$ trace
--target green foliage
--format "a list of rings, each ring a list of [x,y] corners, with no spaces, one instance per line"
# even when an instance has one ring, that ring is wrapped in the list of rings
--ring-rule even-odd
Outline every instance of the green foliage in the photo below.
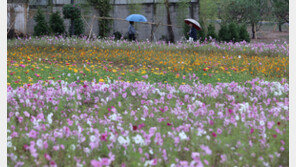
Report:
[[[281,24],[287,22],[288,24],[289,20],[289,0],[271,0],[272,6],[272,12],[275,17],[276,17],[277,21]]]
[[[201,0],[199,1],[200,5],[200,10],[199,15],[200,13],[199,20],[199,21],[203,23],[205,27],[206,28],[204,30],[206,34],[207,32],[208,19],[212,20],[217,19],[218,15],[218,5],[220,1],[221,0],[212,1],[214,0]]]
[[[34,36],[38,36],[47,35],[49,34],[49,28],[47,23],[45,19],[45,17],[41,9],[38,9],[36,15],[34,17],[35,22],[37,23],[34,28]]]
[[[122,36],[122,33],[118,31],[114,32],[113,34],[116,40],[120,40]]]
[[[111,11],[112,7],[111,3],[110,5],[110,0],[87,0],[87,2],[91,4],[98,12],[100,17],[110,17],[109,12]],[[111,20],[104,19],[100,19],[99,22],[99,35],[100,37],[104,37],[108,36],[108,35],[111,30],[110,26],[111,24]]]
[[[202,24],[200,24],[202,28],[202,29],[197,31],[197,39],[199,39],[202,43],[205,39],[206,37],[205,28],[204,30],[204,25]]]
[[[77,18],[81,17],[81,12],[77,5],[76,6],[71,4],[67,4],[63,6],[63,12],[64,18],[68,19],[72,19],[73,20]]]
[[[183,23],[183,33],[186,39],[188,40],[189,39],[189,35],[188,33],[190,30],[189,24],[188,26],[184,21]]]
[[[208,40],[211,36],[212,39],[218,39],[218,35],[216,34],[214,25],[210,24],[208,27],[208,31],[207,36]]]
[[[64,33],[65,31],[64,21],[60,15],[59,12],[54,12],[56,13],[52,13],[50,16],[49,25],[50,23],[51,32],[55,33],[53,34],[57,34],[59,35]]]
[[[64,18],[73,20],[74,30],[74,35],[76,35],[78,36],[84,33],[84,24],[81,18],[81,11],[79,6],[70,4],[68,4],[63,6],[63,10]],[[71,33],[71,25],[69,28],[69,32]]]
[[[218,34],[219,38],[220,41],[224,41],[229,42],[231,38],[231,36],[227,25],[226,24],[222,24]]]
[[[250,38],[249,34],[247,30],[247,28],[245,24],[244,24],[240,26],[239,29],[239,41],[243,41],[250,42]]]
[[[238,24],[237,24],[233,22],[228,25],[228,29],[230,34],[230,40],[233,42],[238,42],[239,40],[239,29]]]
[[[84,33],[84,26],[83,22],[81,18],[76,18],[78,19],[74,19],[74,35],[77,35],[78,36]]]

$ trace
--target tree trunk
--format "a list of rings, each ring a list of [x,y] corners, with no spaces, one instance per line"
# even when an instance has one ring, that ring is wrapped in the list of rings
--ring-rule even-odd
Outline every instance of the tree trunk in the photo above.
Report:
[[[279,32],[282,32],[282,23],[280,23],[278,24]]]
[[[256,32],[256,24],[254,23],[252,23],[252,39],[257,39]]]
[[[172,24],[170,15],[169,6],[169,0],[165,0],[165,3],[167,15],[167,24],[170,25]],[[169,41],[172,43],[174,43],[174,38],[173,27],[171,26],[167,26],[169,35]]]

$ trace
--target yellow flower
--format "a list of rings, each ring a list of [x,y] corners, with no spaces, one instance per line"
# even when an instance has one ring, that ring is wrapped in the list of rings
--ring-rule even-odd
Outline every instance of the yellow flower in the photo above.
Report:
[[[99,82],[104,82],[104,79],[99,79]]]
[[[76,73],[79,71],[76,69],[72,70]]]
[[[115,73],[118,71],[115,69],[111,70]]]

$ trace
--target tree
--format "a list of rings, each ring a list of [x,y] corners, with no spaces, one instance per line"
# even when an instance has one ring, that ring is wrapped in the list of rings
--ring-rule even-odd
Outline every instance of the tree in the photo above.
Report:
[[[227,25],[226,24],[222,24],[218,34],[219,35],[219,39],[220,41],[224,41],[229,42],[230,40],[231,39],[229,30]]]
[[[271,0],[272,6],[272,12],[278,22],[279,29],[280,33],[282,30],[281,28],[282,24],[287,23],[289,23],[289,0]]]
[[[233,22],[229,24],[228,28],[230,35],[230,40],[233,42],[238,42],[239,40],[239,28],[237,24]]]
[[[218,37],[215,31],[215,29],[214,25],[210,24],[208,27],[208,31],[207,36],[208,40],[211,36],[212,39],[217,39]]]
[[[83,22],[81,18],[81,11],[79,6],[75,5],[68,4],[63,6],[63,12],[64,18],[69,19],[71,19],[71,25],[69,31],[71,36],[72,35],[81,35],[84,31],[84,27]]]
[[[167,23],[168,25],[172,25],[170,14],[169,5],[169,0],[164,0],[165,5],[166,9],[167,17]],[[171,26],[167,26],[168,31],[169,35],[169,41],[173,43],[174,43],[174,36],[173,27]]]
[[[47,22],[46,22],[44,14],[40,8],[37,11],[36,15],[34,17],[35,22],[37,23],[35,27],[34,28],[34,34],[35,36],[48,35],[49,31],[49,28]]]
[[[87,2],[91,4],[98,12],[100,17],[110,17],[109,11],[110,12],[112,8],[112,6],[109,0],[87,0]],[[111,20],[105,19],[99,19],[99,36],[102,37],[106,37],[109,33],[111,29],[110,27],[111,23]]]
[[[214,0],[200,0],[199,3],[200,8],[199,9],[199,22],[204,25],[205,29],[204,30],[206,34],[208,30],[207,31],[208,24],[208,20],[212,20],[217,19],[218,15],[218,6],[220,2],[220,0],[212,1]]]
[[[64,33],[65,31],[64,21],[60,15],[58,11],[56,12],[51,14],[50,17],[49,23],[51,31],[55,34],[58,34],[59,35]]]
[[[263,20],[268,13],[268,7],[267,0],[226,0],[225,6],[223,10],[224,15],[222,17],[225,23],[226,22],[233,22],[250,24],[252,27],[252,37],[253,39],[257,38],[256,33],[259,30],[260,26],[259,24],[258,26],[258,22]]]
[[[245,24],[244,24],[240,26],[239,29],[239,41],[243,41],[250,42],[250,39],[249,34],[247,30],[247,28]]]
[[[189,32],[190,28],[184,21],[189,14],[189,10],[188,10],[190,6],[190,0],[181,0],[176,4],[178,5],[177,8],[177,24],[178,26],[182,26],[183,33],[186,39],[190,38],[189,37],[189,35],[187,33]]]

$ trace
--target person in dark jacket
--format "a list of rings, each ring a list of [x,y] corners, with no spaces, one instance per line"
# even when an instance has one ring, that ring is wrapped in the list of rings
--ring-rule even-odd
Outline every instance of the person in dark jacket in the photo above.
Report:
[[[132,21],[129,22],[130,24],[128,28],[128,36],[129,40],[131,40],[135,41],[136,37],[135,39],[135,34],[137,33],[134,27],[133,28],[134,22]]]
[[[193,41],[197,41],[197,31],[195,27],[194,28],[193,24],[190,23],[189,25],[190,27],[190,31],[188,32],[189,36],[189,37],[193,38]]]

